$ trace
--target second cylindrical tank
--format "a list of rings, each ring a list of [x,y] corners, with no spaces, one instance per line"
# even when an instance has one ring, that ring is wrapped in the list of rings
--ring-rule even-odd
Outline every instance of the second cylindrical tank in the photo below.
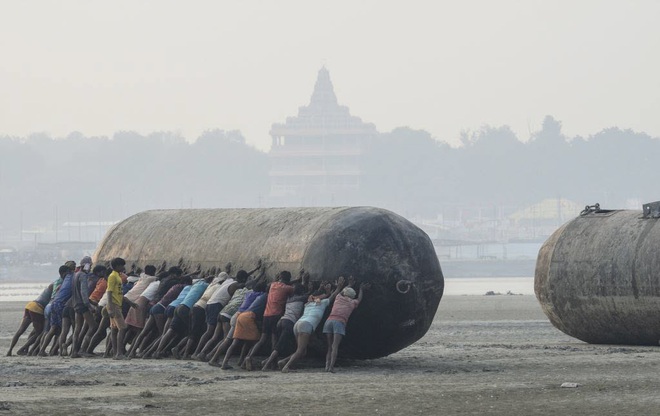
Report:
[[[556,231],[545,243],[540,250],[535,271],[535,293],[544,311],[554,326],[567,334],[589,343],[618,344],[657,345],[660,338],[660,229],[658,219],[643,215],[642,211],[623,210],[607,211],[599,210],[588,210]]]

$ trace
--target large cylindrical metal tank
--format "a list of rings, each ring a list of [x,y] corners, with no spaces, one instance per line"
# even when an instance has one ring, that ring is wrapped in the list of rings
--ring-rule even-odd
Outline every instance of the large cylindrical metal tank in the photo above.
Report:
[[[539,252],[535,274],[535,293],[544,311],[554,326],[569,335],[589,343],[610,344],[657,345],[660,338],[660,229],[658,219],[643,216],[642,211],[623,210],[607,211],[599,210],[588,210],[559,229],[545,242]]]
[[[340,352],[344,357],[373,358],[385,356],[406,347],[422,337],[431,324],[443,292],[444,281],[439,262],[429,237],[420,229],[402,217],[386,210],[369,207],[331,208],[206,209],[160,210],[141,212],[119,223],[109,231],[97,249],[93,260],[104,261],[121,256],[130,265],[159,264],[164,261],[173,266],[181,260],[193,270],[199,263],[205,270],[232,262],[235,271],[241,268],[250,270],[260,258],[267,268],[267,276],[272,278],[281,270],[288,270],[296,277],[301,267],[310,273],[312,280],[334,280],[339,276],[353,276],[361,282],[372,282],[372,287],[365,295],[363,302],[350,318],[345,339]]]

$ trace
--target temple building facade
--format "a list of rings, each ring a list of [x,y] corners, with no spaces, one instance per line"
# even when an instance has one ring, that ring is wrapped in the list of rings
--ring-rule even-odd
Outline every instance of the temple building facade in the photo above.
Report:
[[[297,116],[287,118],[285,124],[275,123],[271,127],[272,145],[269,155],[270,163],[270,197],[275,200],[287,198],[288,202],[317,205],[344,203],[345,197],[359,193],[363,173],[362,158],[370,142],[378,133],[375,126],[351,115],[348,108],[338,104],[328,70],[322,67],[319,72],[309,105],[300,107]]]

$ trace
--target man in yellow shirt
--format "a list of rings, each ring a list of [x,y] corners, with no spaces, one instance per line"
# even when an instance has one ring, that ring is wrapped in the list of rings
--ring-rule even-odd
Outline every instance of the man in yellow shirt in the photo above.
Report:
[[[122,283],[120,273],[124,271],[126,263],[124,259],[118,257],[111,260],[110,264],[113,271],[109,276],[107,280],[107,287],[106,294],[108,301],[106,308],[110,318],[111,334],[111,343],[115,355],[113,359],[125,359],[125,351],[123,351],[123,337],[127,326],[124,320],[122,312],[122,304],[123,300]]]

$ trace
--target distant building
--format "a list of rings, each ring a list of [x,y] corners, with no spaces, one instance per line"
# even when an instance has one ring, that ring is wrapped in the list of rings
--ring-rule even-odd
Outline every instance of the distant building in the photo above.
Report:
[[[362,170],[361,159],[370,140],[378,134],[375,125],[363,122],[360,118],[351,116],[348,107],[338,105],[328,70],[324,67],[319,70],[317,80],[308,106],[300,107],[297,117],[288,117],[284,124],[274,123],[271,128],[272,144],[269,156],[271,164],[269,175],[270,179],[270,196],[275,199],[288,197],[290,203],[299,203],[300,199],[291,197],[299,196],[318,205],[334,204],[336,197],[356,194],[360,189]]]

